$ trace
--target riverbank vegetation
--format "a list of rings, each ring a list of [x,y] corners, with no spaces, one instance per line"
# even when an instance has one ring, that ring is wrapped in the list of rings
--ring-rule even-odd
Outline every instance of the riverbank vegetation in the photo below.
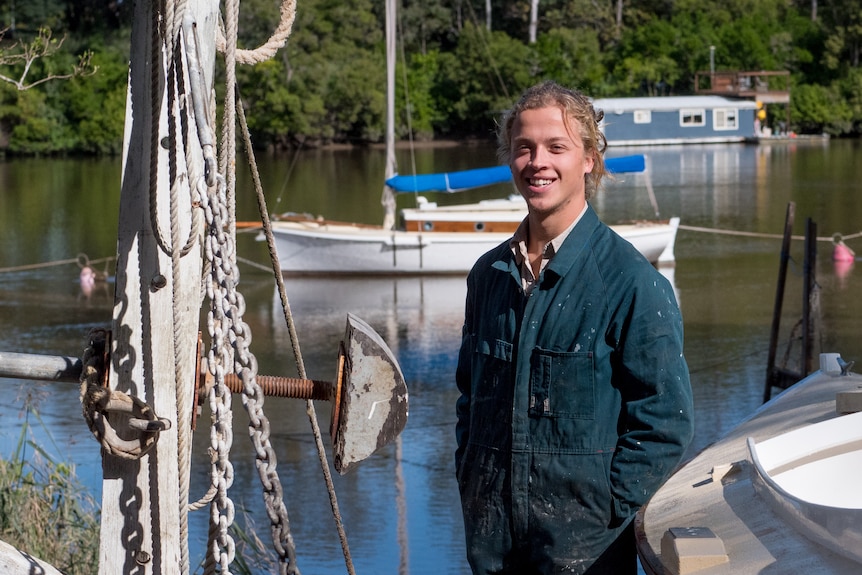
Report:
[[[98,564],[99,538],[99,505],[80,483],[72,466],[54,459],[42,443],[34,439],[34,430],[39,429],[44,431],[53,452],[61,452],[40,420],[37,404],[46,398],[38,386],[30,386],[24,393],[22,415],[22,430],[14,453],[7,459],[0,458],[0,540],[52,565],[67,575],[86,575],[93,572],[93,566]],[[36,565],[32,572],[39,572]]]
[[[418,140],[492,138],[494,120],[524,87],[548,77],[597,97],[680,95],[693,94],[696,71],[789,71],[791,75],[790,127],[795,132],[857,137],[862,131],[862,15],[855,0],[772,0],[538,0],[537,19],[531,20],[531,0],[401,0],[399,10],[398,137]],[[334,144],[366,144],[382,141],[385,121],[384,8],[382,0],[298,0],[296,20],[288,44],[271,61],[238,69],[239,85],[255,144],[273,149]],[[15,77],[17,63],[2,65],[2,56],[15,50],[15,42],[30,42],[46,27],[65,41],[60,51],[34,63],[29,73],[34,79],[70,69],[87,53],[96,73],[44,83],[25,91],[0,81],[0,151],[18,154],[63,153],[114,154],[121,150],[133,1],[104,3],[96,0],[46,0],[37,4],[0,0],[0,26],[8,28],[0,47],[0,75]],[[253,48],[265,41],[278,20],[279,0],[245,0],[240,4],[239,47]],[[767,125],[786,119],[783,107],[768,105]]]

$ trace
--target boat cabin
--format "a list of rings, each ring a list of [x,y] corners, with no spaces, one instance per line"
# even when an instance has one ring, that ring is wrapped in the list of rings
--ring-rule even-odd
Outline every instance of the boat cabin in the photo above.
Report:
[[[596,110],[604,110],[604,117],[600,126],[608,141],[608,146],[623,146],[669,144],[696,144],[756,141],[756,125],[757,103],[753,101],[716,96],[670,96],[666,97],[620,98],[597,99],[592,102]]]

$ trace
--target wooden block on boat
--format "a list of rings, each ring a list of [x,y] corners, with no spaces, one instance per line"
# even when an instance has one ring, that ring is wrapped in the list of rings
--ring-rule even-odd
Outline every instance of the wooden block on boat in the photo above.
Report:
[[[670,575],[684,575],[729,561],[723,542],[708,527],[690,527],[688,528],[671,528],[666,531],[661,540],[661,560]]]
[[[836,394],[836,412],[840,414],[845,414],[854,413],[862,411],[862,389],[856,389],[858,390],[846,391],[841,391]]]

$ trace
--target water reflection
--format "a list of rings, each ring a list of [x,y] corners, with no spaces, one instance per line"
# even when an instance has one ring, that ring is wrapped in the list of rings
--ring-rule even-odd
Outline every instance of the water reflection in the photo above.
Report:
[[[360,316],[382,336],[398,358],[410,392],[410,417],[399,444],[387,446],[345,476],[334,480],[357,572],[408,573],[405,563],[414,566],[412,572],[427,572],[431,565],[445,566],[443,572],[466,573],[457,492],[453,473],[454,403],[454,362],[460,339],[465,289],[464,278],[413,278],[338,279],[298,278],[284,281],[291,312],[294,316],[304,363],[311,379],[333,379],[339,340],[343,337],[347,312]],[[294,535],[299,544],[299,568],[312,573],[343,572],[343,564],[316,455],[303,401],[270,399],[265,403],[273,425],[272,437],[278,451],[279,466]],[[253,349],[263,373],[295,375],[296,365],[278,294],[269,280],[245,275],[243,292],[248,302],[245,318],[254,333]],[[237,432],[233,452],[236,469],[234,497],[238,497],[258,526],[268,524],[258,502],[260,489],[249,443]],[[316,411],[322,429],[328,429],[330,404],[318,401]],[[206,457],[195,460],[194,484],[206,482]],[[202,545],[206,533],[204,519],[191,525],[193,535]],[[196,437],[195,455],[205,454],[205,438]],[[245,421],[241,412],[234,421]]]
[[[348,311],[359,315],[378,331],[396,353],[409,386],[412,411],[400,445],[389,445],[347,476],[334,478],[353,557],[359,573],[466,573],[459,503],[453,472],[455,369],[465,294],[464,278],[287,278],[286,285],[309,378],[331,380]],[[80,356],[89,329],[110,324],[114,285],[95,283],[89,295],[83,292],[74,256],[82,251],[96,258],[115,254],[119,162],[37,160],[0,163],[0,269],[0,350]],[[856,190],[862,178],[861,143],[840,140],[825,146],[715,146],[613,150],[614,154],[648,153],[652,185],[662,218],[678,215],[686,226],[780,235],[788,201],[796,202],[796,234],[810,216],[824,236],[840,233],[858,253],[862,207]],[[762,397],[781,241],[765,237],[724,235],[683,228],[678,235],[675,267],[661,270],[673,281],[685,322],[686,350],[695,394],[696,430],[694,452],[707,445],[758,407]],[[314,575],[345,572],[303,401],[268,398],[266,404],[301,570]],[[271,211],[307,211],[351,220],[378,222],[381,163],[375,151],[307,153],[289,175],[284,157],[258,157],[265,189],[282,199]],[[41,390],[40,414],[58,447],[52,453],[70,459],[97,498],[101,496],[101,457],[81,417],[76,385],[0,380],[7,390],[0,405],[0,455],[8,455],[17,443],[21,425],[21,396]],[[860,276],[853,262],[833,262],[830,242],[818,244],[817,278],[822,297],[822,326],[816,351],[839,352],[847,359],[862,359]],[[260,373],[295,376],[296,364],[271,277],[241,264],[243,293]],[[234,482],[230,495],[255,523],[265,543],[269,532],[251,443],[245,436],[246,415],[235,397]],[[594,204],[608,222],[655,217],[642,177],[626,176],[599,194]],[[493,149],[467,154],[457,148],[420,155],[417,162],[423,172],[476,167],[493,162]],[[793,242],[782,324],[787,330],[798,321],[801,305],[802,242]],[[207,408],[193,443],[192,498],[202,495],[209,480]],[[203,556],[208,521],[204,510],[190,517],[192,564]],[[255,212],[246,174],[238,174],[239,218],[250,219]],[[241,257],[267,262],[265,247],[247,235],[237,240]],[[462,196],[430,196],[441,203],[484,199],[490,192],[473,190]],[[15,266],[65,260],[71,263],[21,272]],[[328,429],[329,404],[316,405],[322,430]],[[37,430],[36,443],[52,449],[46,435]]]

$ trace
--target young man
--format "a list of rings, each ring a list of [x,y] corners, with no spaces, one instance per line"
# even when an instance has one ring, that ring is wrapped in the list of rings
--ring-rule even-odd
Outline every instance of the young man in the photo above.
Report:
[[[557,573],[626,575],[638,572],[631,519],[679,463],[693,433],[691,388],[683,350],[682,321],[672,286],[637,250],[598,220],[588,201],[603,177],[605,140],[597,125],[601,118],[584,95],[547,81],[528,90],[503,120],[499,134],[500,158],[510,166],[516,187],[527,202],[529,212],[512,239],[481,257],[469,275],[465,319],[456,377],[459,389],[456,463],[465,527],[468,559],[474,574],[534,574]]]

